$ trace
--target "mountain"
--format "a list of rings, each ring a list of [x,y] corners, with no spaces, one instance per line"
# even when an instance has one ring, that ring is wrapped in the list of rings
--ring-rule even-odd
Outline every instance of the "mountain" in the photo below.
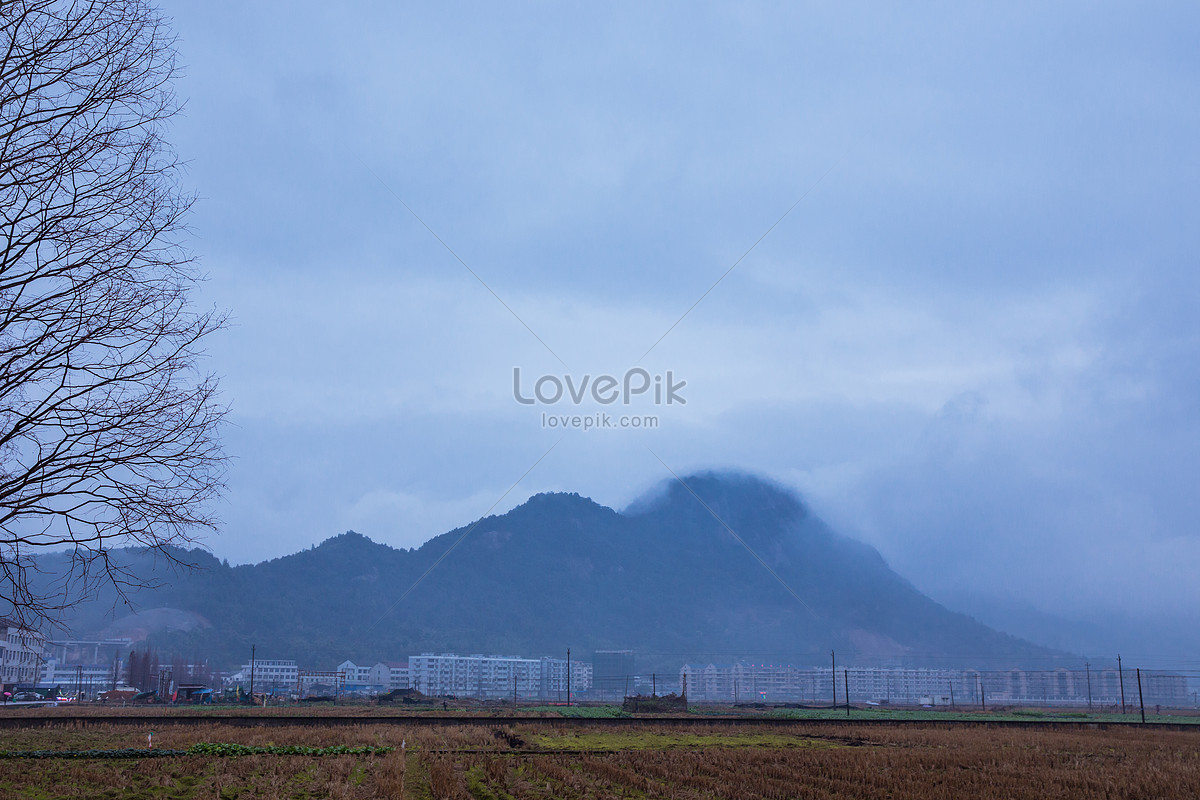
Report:
[[[160,649],[208,656],[231,666],[247,659],[253,643],[260,658],[295,658],[304,666],[324,669],[347,657],[357,660],[398,659],[424,651],[537,655],[633,648],[643,669],[675,669],[686,660],[786,660],[791,663],[824,664],[832,648],[843,662],[1010,666],[1044,661],[1052,652],[995,630],[935,603],[890,569],[875,549],[833,532],[792,493],[759,478],[740,474],[705,473],[667,484],[620,513],[576,494],[538,494],[511,511],[438,536],[415,550],[393,549],[350,531],[313,548],[263,563],[232,567],[197,549],[185,555],[200,566],[193,572],[172,573],[132,550],[123,554],[135,569],[154,573],[164,585],[131,596],[137,615],[127,616],[123,602],[112,618],[113,596],[102,596],[81,605],[68,621],[75,634],[138,630]]]

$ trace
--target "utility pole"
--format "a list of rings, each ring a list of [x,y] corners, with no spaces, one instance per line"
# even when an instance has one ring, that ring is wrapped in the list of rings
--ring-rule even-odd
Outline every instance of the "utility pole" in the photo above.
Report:
[[[567,692],[566,703],[568,707],[571,705],[571,680],[570,657],[570,648],[567,648],[567,673],[566,677],[567,685]]]
[[[656,697],[656,673],[652,673],[652,698]]]
[[[1092,708],[1092,695],[1091,691],[1090,668],[1090,662],[1085,662],[1085,668],[1087,671],[1087,691],[1088,707],[1090,711]]]
[[[831,649],[831,681],[832,687],[833,707],[836,708],[836,664],[835,651]]]
[[[948,681],[949,685],[950,699],[951,703],[950,704],[952,710],[955,710],[955,703],[954,698],[953,685],[952,681]]]
[[[984,688],[981,677],[979,677],[978,681],[980,693],[981,705],[981,710],[986,712],[986,700],[984,692]]]
[[[1123,679],[1123,670],[1121,664],[1121,657],[1118,653],[1118,667],[1120,687],[1122,715],[1126,713],[1126,703]]]
[[[254,691],[255,663],[256,649],[256,645],[252,644],[252,658],[251,665],[250,688],[250,697],[251,705],[253,705]]]
[[[1145,725],[1145,711],[1142,690],[1142,683],[1140,673],[1140,668],[1137,668],[1137,673],[1136,671],[1139,697],[1139,703],[1141,711],[1141,722]]]
[[[850,703],[849,699],[848,678],[848,669],[844,669],[845,692],[846,708],[846,714],[848,718],[850,715]]]

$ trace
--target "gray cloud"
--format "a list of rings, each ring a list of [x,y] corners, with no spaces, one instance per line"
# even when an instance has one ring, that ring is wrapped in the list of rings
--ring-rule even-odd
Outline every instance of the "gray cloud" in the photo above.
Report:
[[[1197,560],[1196,500],[1200,330],[1195,320],[1200,114],[1194,45],[1198,13],[1187,4],[1010,8],[803,6],[413,7],[173,3],[190,101],[174,137],[203,200],[194,220],[210,301],[232,308],[236,322],[211,354],[235,409],[229,449],[238,457],[217,554],[244,561],[279,555],[349,527],[404,547],[481,514],[556,438],[510,398],[512,369],[563,369],[396,201],[395,191],[577,372],[623,371],[807,189],[833,167],[805,201],[646,358],[647,369],[672,369],[689,380],[687,407],[664,410],[658,432],[571,434],[505,503],[542,489],[568,489],[620,506],[664,476],[646,442],[677,470],[726,465],[764,472],[800,488],[823,515],[877,546],[901,572],[938,597],[1018,599],[1043,612],[1169,614],[1198,600],[1188,573]]]

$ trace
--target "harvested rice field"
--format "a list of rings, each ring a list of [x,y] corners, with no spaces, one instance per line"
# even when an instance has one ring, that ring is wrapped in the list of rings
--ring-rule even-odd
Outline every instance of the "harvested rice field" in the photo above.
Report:
[[[635,722],[625,725],[563,725],[541,720],[513,724],[365,725],[242,727],[218,723],[155,729],[152,717],[117,723],[66,724],[0,732],[0,798],[546,798],[947,798],[1200,798],[1200,736],[1196,732],[1124,726],[1085,728],[1028,728],[915,723],[901,726],[761,724],[731,728],[702,721],[686,726]]]

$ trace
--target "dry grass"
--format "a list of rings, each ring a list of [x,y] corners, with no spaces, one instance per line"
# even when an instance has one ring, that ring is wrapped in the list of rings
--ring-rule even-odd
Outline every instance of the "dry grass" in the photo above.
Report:
[[[236,758],[189,757],[134,761],[0,760],[0,797],[25,798],[319,798],[579,798],[627,797],[749,800],[753,798],[1006,798],[1200,798],[1200,737],[1197,733],[1129,728],[1102,730],[1027,729],[918,725],[895,727],[748,726],[731,731],[718,725],[569,728],[533,722],[512,727],[465,726],[415,727],[385,725],[242,728],[217,724],[156,730],[155,747],[182,749],[202,740],[247,744],[364,745],[407,747],[382,757],[251,756]],[[82,749],[144,746],[151,720],[106,726],[23,730],[0,733],[0,749]]]
[[[873,728],[838,732],[844,746],[801,750],[757,748],[746,750],[710,749],[694,752],[633,752],[580,760],[579,770],[607,783],[609,793],[620,795],[628,787],[657,797],[810,798],[854,797],[869,798],[1104,798],[1125,797],[1192,798],[1200,796],[1200,752],[1197,739],[1189,733],[1137,731],[1053,731],[1001,729]],[[623,772],[612,773],[605,768],[614,767]]]

